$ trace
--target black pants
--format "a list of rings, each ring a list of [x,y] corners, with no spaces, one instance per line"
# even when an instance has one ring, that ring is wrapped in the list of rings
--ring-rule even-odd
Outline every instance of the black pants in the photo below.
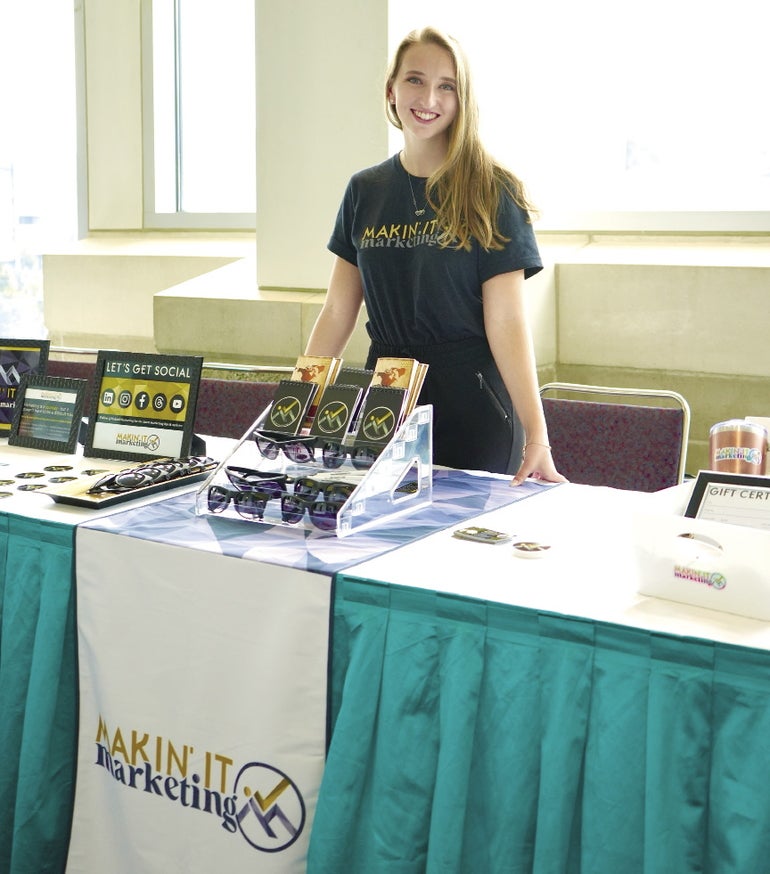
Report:
[[[523,432],[486,340],[474,339],[422,346],[395,346],[372,342],[366,364],[372,370],[378,357],[411,357],[428,364],[429,368],[418,403],[433,405],[433,463],[453,468],[474,469],[511,474],[515,473],[520,464],[523,447]]]

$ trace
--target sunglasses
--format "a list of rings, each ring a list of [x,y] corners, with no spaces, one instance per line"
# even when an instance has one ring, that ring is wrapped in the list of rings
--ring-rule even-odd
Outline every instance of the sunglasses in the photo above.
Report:
[[[232,466],[227,466],[225,470],[228,478],[234,487],[243,491],[258,491],[266,493],[271,497],[279,497],[286,489],[286,484],[292,481],[290,477],[284,474],[276,474],[257,471],[249,468]]]
[[[275,496],[268,493],[251,490],[231,489],[223,485],[213,485],[208,488],[207,501],[208,510],[212,513],[222,513],[229,505],[231,501],[236,512],[243,518],[251,520],[262,519],[268,500]]]
[[[320,530],[327,531],[336,530],[337,516],[345,501],[318,500],[318,496],[309,496],[285,493],[281,499],[281,513],[283,521],[290,524],[297,524],[302,520],[306,510],[313,525]]]
[[[335,442],[325,442],[322,446],[322,459],[324,467],[328,469],[336,469],[342,466],[349,455],[354,468],[360,470],[370,468],[381,452],[382,449],[368,446],[347,447]]]
[[[318,481],[308,476],[294,480],[293,495],[306,499],[320,499],[337,503],[345,503],[357,486],[344,482],[330,482]]]
[[[214,466],[215,462],[212,458],[201,456],[193,456],[174,460],[153,462],[107,475],[103,477],[87,490],[87,494],[118,493],[125,492],[190,475],[204,472]]]
[[[259,451],[264,457],[274,460],[281,451],[290,460],[296,463],[307,463],[314,459],[315,437],[292,437],[269,432],[255,431],[253,435]]]

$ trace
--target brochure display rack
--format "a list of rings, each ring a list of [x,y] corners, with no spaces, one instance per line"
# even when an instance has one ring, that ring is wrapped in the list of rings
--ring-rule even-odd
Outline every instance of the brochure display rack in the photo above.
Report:
[[[319,530],[343,537],[368,528],[390,524],[395,519],[432,503],[432,406],[415,407],[388,443],[373,448],[376,456],[369,467],[363,467],[354,450],[360,446],[350,435],[342,445],[344,460],[338,457],[333,468],[324,463],[323,440],[306,438],[311,447],[310,460],[297,463],[282,448],[279,440],[274,458],[264,457],[255,440],[270,408],[259,417],[225,460],[221,462],[196,493],[196,514],[224,516],[253,523]]]

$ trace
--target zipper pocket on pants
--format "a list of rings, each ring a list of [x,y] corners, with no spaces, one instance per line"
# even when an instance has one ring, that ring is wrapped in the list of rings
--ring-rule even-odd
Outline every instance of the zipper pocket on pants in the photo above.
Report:
[[[491,387],[484,378],[483,374],[479,370],[476,374],[479,383],[479,387],[488,397],[506,423],[510,424],[510,417],[502,403]]]

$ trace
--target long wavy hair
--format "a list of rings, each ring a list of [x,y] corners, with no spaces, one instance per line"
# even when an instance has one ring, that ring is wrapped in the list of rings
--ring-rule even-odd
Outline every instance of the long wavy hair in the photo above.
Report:
[[[439,46],[450,54],[456,71],[457,95],[457,114],[449,130],[449,142],[446,158],[438,169],[427,179],[426,192],[429,203],[436,213],[438,225],[442,230],[440,244],[470,250],[473,238],[485,249],[500,250],[508,240],[498,229],[497,216],[502,192],[508,192],[515,202],[531,216],[536,212],[527,195],[523,183],[509,170],[492,158],[480,141],[478,107],[472,85],[467,59],[458,42],[452,37],[430,26],[410,32],[400,43],[387,70],[385,86],[385,103],[387,119],[400,131],[404,127],[388,97],[400,69],[405,52],[413,45],[427,43]]]

